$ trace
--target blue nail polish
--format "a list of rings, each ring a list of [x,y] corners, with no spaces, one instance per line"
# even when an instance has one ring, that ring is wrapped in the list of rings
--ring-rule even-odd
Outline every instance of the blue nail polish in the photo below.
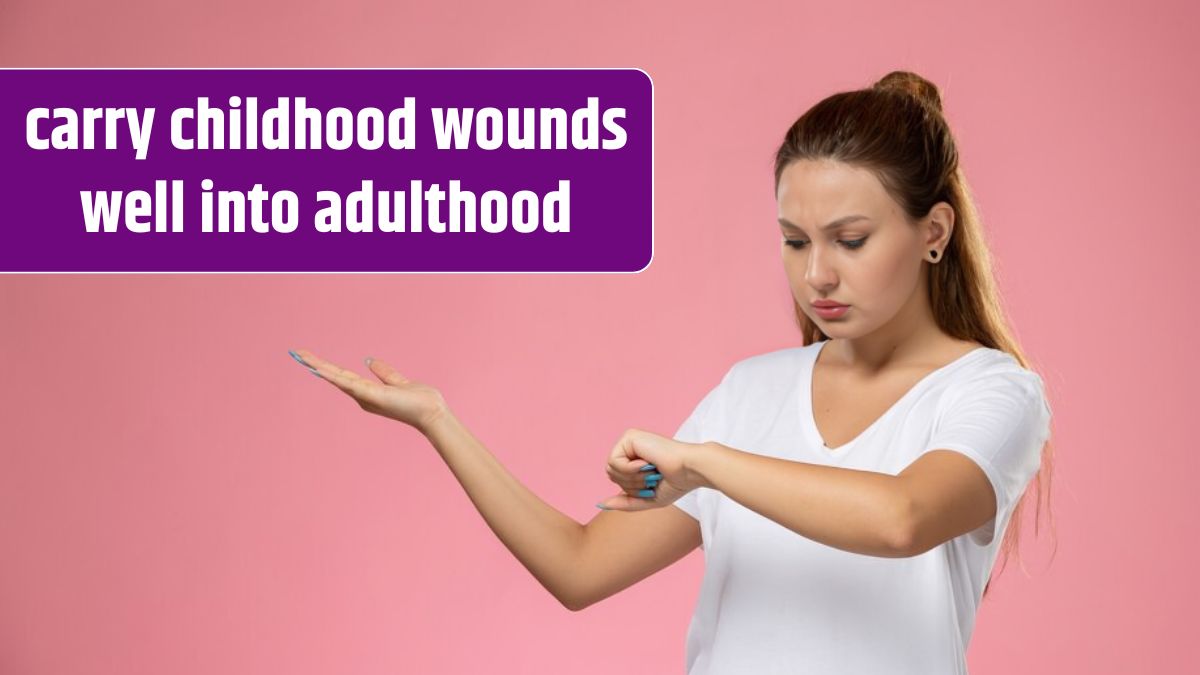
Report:
[[[639,469],[639,471],[650,471],[655,469],[655,466],[652,464],[648,464]]]
[[[311,369],[312,367],[303,360],[298,354],[291,350],[288,350],[289,355],[290,355],[299,363]]]
[[[641,497],[655,497],[655,491],[650,489],[647,489],[639,491],[638,496]]]
[[[650,475],[646,476],[647,481],[648,480],[658,480],[662,478],[662,474],[656,473]]]
[[[321,379],[324,379],[318,372],[312,369],[309,369],[309,372],[315,376]]]
[[[598,508],[605,510],[609,510],[608,507],[602,505],[598,503],[595,506]]]

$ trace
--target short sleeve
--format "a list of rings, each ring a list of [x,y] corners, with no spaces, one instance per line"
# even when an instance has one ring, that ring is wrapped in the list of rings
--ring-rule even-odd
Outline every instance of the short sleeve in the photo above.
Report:
[[[997,502],[996,514],[991,520],[968,534],[971,541],[981,546],[989,546],[1001,533],[1025,489],[1040,467],[1042,447],[1049,436],[1051,411],[1045,397],[1041,378],[1031,371],[1023,369],[988,374],[952,385],[945,393],[947,399],[936,420],[930,441],[923,453],[938,449],[946,449],[962,453],[979,465],[993,486]]]
[[[711,440],[711,420],[717,409],[723,386],[728,378],[728,372],[720,383],[706,394],[679,428],[673,436],[674,440],[687,443],[701,443]],[[700,518],[699,500],[701,493],[708,488],[696,488],[671,504],[699,521]]]

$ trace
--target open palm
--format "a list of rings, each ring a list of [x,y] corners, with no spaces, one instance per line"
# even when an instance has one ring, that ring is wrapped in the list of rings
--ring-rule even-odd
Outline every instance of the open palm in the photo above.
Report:
[[[363,410],[405,423],[423,432],[445,410],[445,402],[439,391],[425,384],[408,379],[387,363],[378,359],[367,359],[367,368],[378,378],[378,382],[324,360],[306,350],[288,350],[294,359],[353,398]]]

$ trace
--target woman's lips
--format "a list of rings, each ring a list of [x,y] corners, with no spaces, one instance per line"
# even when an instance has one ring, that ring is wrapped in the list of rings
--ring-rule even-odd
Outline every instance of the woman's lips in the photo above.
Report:
[[[814,310],[820,318],[829,319],[837,318],[844,315],[849,308],[849,305],[829,306],[824,307],[816,305],[813,305]]]

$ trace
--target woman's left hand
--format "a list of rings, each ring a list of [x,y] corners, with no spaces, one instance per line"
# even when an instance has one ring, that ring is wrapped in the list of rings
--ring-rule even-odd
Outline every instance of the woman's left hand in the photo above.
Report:
[[[702,478],[689,468],[685,459],[699,448],[698,444],[686,443],[638,429],[629,429],[622,436],[610,454],[606,469],[610,479],[622,488],[623,492],[600,501],[597,505],[608,510],[637,511],[667,506],[697,487],[703,487]]]

